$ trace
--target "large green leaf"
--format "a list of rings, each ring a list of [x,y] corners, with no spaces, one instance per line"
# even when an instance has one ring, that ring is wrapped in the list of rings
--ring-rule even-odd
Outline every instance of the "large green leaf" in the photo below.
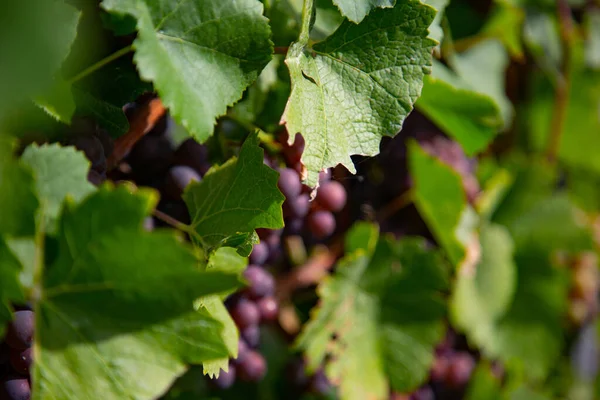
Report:
[[[191,184],[186,190],[183,196],[192,218],[192,226],[196,233],[195,241],[208,252],[222,246],[235,247],[246,256],[250,253],[252,244],[256,239],[255,229],[261,228],[278,229],[283,227],[282,205],[285,198],[277,188],[277,173],[263,163],[263,150],[258,146],[259,140],[257,134],[252,134],[246,139],[238,158],[233,158],[221,166],[210,171],[201,182]]]
[[[224,3],[220,0],[184,0],[176,2],[169,0],[104,0],[102,6],[110,12],[133,15],[137,20],[138,37],[134,43],[136,53],[134,59],[143,78],[153,82],[163,102],[177,120],[201,142],[212,134],[216,117],[225,114],[227,107],[241,98],[243,92],[257,77],[260,72],[269,61],[273,51],[267,19],[262,15],[263,5],[257,0],[238,0]]]
[[[333,0],[334,4],[340,9],[341,13],[351,21],[358,24],[375,8],[388,8],[393,7],[397,0]]]
[[[23,163],[32,169],[34,174],[37,194],[40,205],[38,213],[39,222],[43,224],[44,230],[53,231],[55,222],[59,215],[61,205],[67,196],[73,201],[78,202],[95,190],[94,186],[88,182],[87,175],[90,165],[83,152],[78,151],[73,147],[62,147],[57,144],[39,146],[33,143],[25,151],[22,156]]]
[[[4,241],[0,236],[0,339],[4,333],[5,323],[11,319],[12,308],[11,303],[23,303],[24,297],[18,277],[21,270],[21,264]]]
[[[0,86],[2,93],[0,100],[0,121],[5,117],[7,113],[28,96],[41,94],[50,89],[56,72],[67,55],[76,35],[76,29],[79,17],[77,10],[59,0],[32,0],[27,2],[19,1],[4,2],[0,22],[0,51],[3,61],[0,65]]]
[[[394,9],[376,9],[359,26],[346,20],[332,36],[308,49],[297,43],[292,46],[286,60],[292,80],[292,92],[282,119],[286,124],[292,142],[296,133],[301,133],[307,143],[301,160],[308,170],[304,181],[311,186],[317,185],[319,171],[341,163],[351,171],[355,172],[350,156],[354,154],[373,155],[379,153],[379,144],[382,137],[395,135],[400,129],[405,118],[411,110],[421,91],[424,76],[430,71],[434,41],[427,38],[427,29],[435,15],[435,10],[415,0],[398,0]]]
[[[469,264],[470,256],[469,251],[476,251],[468,247],[476,240],[474,229],[478,221],[478,217],[468,203],[461,182],[461,178],[453,169],[436,158],[428,154],[415,142],[409,142],[409,162],[411,175],[414,181],[414,198],[415,204],[436,238],[447,253],[449,258],[455,266],[465,263]]]
[[[447,286],[447,271],[436,251],[426,249],[424,242],[416,239],[408,239],[398,242],[386,237],[378,237],[377,228],[363,223],[356,226],[350,231],[347,241],[347,256],[339,263],[335,274],[321,283],[318,289],[320,303],[298,340],[299,346],[304,349],[310,369],[315,369],[329,356],[326,372],[330,379],[340,384],[340,395],[343,400],[387,399],[389,387],[396,391],[407,392],[417,387],[426,380],[429,368],[433,360],[433,347],[443,336],[443,318],[445,309],[441,293]]]
[[[432,76],[425,77],[423,91],[415,106],[420,111],[425,115],[447,134],[460,143],[467,154],[472,155],[483,150],[492,140],[503,124],[500,110],[493,99],[488,96],[473,90],[462,80],[441,63],[435,61]]]
[[[0,235],[32,236],[35,231],[35,212],[38,206],[38,201],[35,195],[33,178],[30,172],[20,163],[13,159],[13,145],[11,141],[0,133],[0,209],[2,213],[0,220]]]
[[[67,201],[59,222],[58,245],[53,262],[41,269],[43,277],[37,283],[35,360],[33,388],[37,399],[105,399],[109,398],[152,399],[162,394],[177,376],[185,371],[187,363],[199,363],[224,357],[229,353],[221,336],[222,325],[203,311],[195,311],[192,304],[198,297],[219,293],[239,285],[237,276],[220,272],[203,272],[198,268],[199,262],[191,250],[170,232],[145,232],[142,227],[145,216],[153,204],[151,197],[142,193],[134,195],[123,187],[114,190],[103,188],[76,207]]]
[[[454,326],[466,333],[470,341],[485,351],[489,343],[494,340],[498,322],[505,314],[512,301],[516,285],[516,266],[513,258],[514,254],[514,247],[511,236],[505,227],[491,224],[483,226],[480,233],[481,251],[481,259],[476,268],[463,268],[459,270],[452,296],[451,305],[451,315]]]

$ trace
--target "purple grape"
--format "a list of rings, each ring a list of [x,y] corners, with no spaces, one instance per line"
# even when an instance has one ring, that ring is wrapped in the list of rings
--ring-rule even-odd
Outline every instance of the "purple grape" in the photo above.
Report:
[[[305,222],[303,218],[292,218],[294,219],[290,219],[286,220],[285,229],[287,235],[297,235],[302,234],[304,227],[304,222]]]
[[[240,330],[252,325],[257,325],[260,320],[260,314],[258,309],[255,303],[245,298],[241,298],[235,302],[230,311],[232,318]]]
[[[334,212],[342,211],[346,203],[347,197],[346,191],[343,185],[336,181],[330,181],[322,184],[317,191],[316,201],[326,210]]]
[[[451,358],[447,373],[447,377],[446,379],[447,383],[450,387],[459,388],[465,387],[470,379],[475,366],[475,360],[471,354],[464,352],[460,352]]]
[[[23,350],[31,346],[33,340],[34,328],[34,312],[27,310],[15,311],[13,321],[8,326],[5,339],[6,342],[11,348]]]
[[[93,169],[88,170],[87,178],[88,182],[96,186],[100,186],[106,179],[106,175],[102,173],[100,173]]]
[[[254,348],[258,347],[260,343],[260,339],[261,335],[259,325],[251,325],[244,328],[240,333],[243,340],[247,343],[249,347]]]
[[[336,223],[335,218],[331,212],[325,211],[317,211],[310,214],[308,218],[308,225],[312,234],[318,239],[322,239],[327,237],[334,233],[336,227]]]
[[[282,193],[287,199],[291,199],[297,196],[301,193],[302,187],[300,177],[296,171],[292,169],[286,168],[279,171],[280,174],[278,182],[278,187]]]
[[[249,265],[244,272],[244,277],[249,281],[248,293],[251,298],[260,298],[274,294],[275,284],[273,276],[261,267],[254,265]]]
[[[261,320],[266,321],[272,321],[277,318],[279,309],[277,300],[273,296],[269,296],[261,299],[257,301],[257,306],[260,312]]]
[[[168,138],[161,136],[145,136],[135,144],[127,158],[127,162],[131,166],[133,174],[137,183],[148,184],[166,172],[171,163],[173,155],[172,144]]]
[[[204,176],[211,166],[208,158],[208,148],[201,144],[190,138],[181,143],[175,152],[174,157],[178,164],[187,166],[193,169],[202,176]]]
[[[242,339],[240,339],[238,343],[238,357],[234,360],[232,361],[237,362],[239,362],[247,355],[250,350],[250,348],[246,342]]]
[[[95,136],[88,134],[86,135],[79,135],[75,136],[69,140],[69,143],[79,150],[83,152],[88,160],[90,161],[92,169],[100,173],[106,172],[106,157],[104,152],[104,148],[100,140]]]
[[[266,361],[258,352],[251,350],[238,365],[237,371],[240,377],[243,381],[250,382],[256,382],[261,380],[265,376],[267,369]]]
[[[254,246],[249,258],[249,260],[252,264],[261,265],[265,263],[269,256],[269,248],[267,244],[263,241],[262,241]]]
[[[284,202],[283,207],[283,212],[285,217],[300,218],[304,218],[308,213],[310,206],[310,197],[306,194],[302,194],[296,197],[288,199]]]
[[[311,392],[315,394],[323,396],[327,394],[331,389],[331,384],[329,380],[321,368],[311,378],[309,386]]]
[[[30,368],[32,363],[32,359],[33,355],[32,348],[28,348],[24,350],[12,349],[10,355],[10,359],[11,365],[16,372],[25,375],[29,374]]]
[[[410,400],[435,400],[435,395],[431,387],[427,386],[425,386],[420,388],[416,391],[410,396]]]
[[[213,382],[217,388],[222,389],[227,389],[231,387],[235,383],[236,373],[236,369],[234,365],[230,362],[228,372],[221,371],[218,378],[214,379],[213,378]]]
[[[167,175],[166,184],[166,193],[172,198],[176,199],[180,198],[186,187],[193,182],[198,182],[202,179],[198,173],[193,169],[187,166],[178,165],[170,169]]]
[[[319,182],[322,184],[326,182],[331,180],[332,176],[332,174],[331,169],[325,169],[319,173]]]
[[[435,358],[430,371],[430,379],[435,382],[441,382],[445,380],[448,372],[449,364],[449,358],[445,355],[440,355]]]
[[[19,376],[8,376],[2,380],[0,391],[0,400],[29,400],[31,397],[31,390],[30,385],[27,378]]]

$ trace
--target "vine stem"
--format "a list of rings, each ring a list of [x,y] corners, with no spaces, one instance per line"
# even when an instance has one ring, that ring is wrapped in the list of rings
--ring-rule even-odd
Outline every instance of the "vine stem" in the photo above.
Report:
[[[547,160],[551,163],[555,163],[556,161],[564,128],[571,86],[571,71],[572,57],[571,50],[573,35],[573,27],[570,7],[566,0],[557,0],[557,10],[560,28],[560,33],[562,52],[562,60],[560,68],[560,75],[557,80],[551,125],[548,143],[546,153]]]
[[[152,213],[155,217],[161,220],[176,229],[192,236],[196,236],[196,232],[188,225],[156,209]]]
[[[310,34],[310,25],[312,17],[313,10],[314,4],[313,0],[304,0],[303,4],[302,15],[302,21],[301,30],[299,36],[299,42],[302,46],[306,46],[309,42]]]
[[[94,64],[85,69],[67,81],[70,85],[80,80],[98,70],[113,61],[127,54],[133,50],[133,45],[130,45],[119,50],[100,60]]]

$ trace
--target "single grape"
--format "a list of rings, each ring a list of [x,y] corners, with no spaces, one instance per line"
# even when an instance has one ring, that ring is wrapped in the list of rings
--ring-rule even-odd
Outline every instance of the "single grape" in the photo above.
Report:
[[[293,218],[291,219],[287,219],[285,222],[285,231],[286,235],[298,235],[302,234],[304,228],[304,224],[305,222],[303,218]]]
[[[255,382],[259,381],[263,378],[266,373],[267,369],[266,361],[258,352],[251,350],[238,365],[237,371],[240,377],[244,381],[251,382]]]
[[[410,396],[410,400],[435,400],[435,395],[433,389],[429,386],[425,386],[420,388],[416,391]]]
[[[90,161],[92,169],[100,173],[106,172],[106,158],[102,144],[99,139],[95,136],[89,134],[85,135],[77,135],[70,139],[69,143],[85,154],[86,158]]]
[[[238,341],[238,357],[232,362],[240,362],[248,353],[251,350],[247,343],[246,343],[243,339],[243,338]]]
[[[228,372],[221,371],[218,378],[214,379],[213,378],[213,382],[217,388],[222,389],[227,389],[231,387],[235,383],[236,373],[236,367],[230,362]]]
[[[287,199],[283,205],[283,212],[285,217],[300,218],[304,218],[308,213],[310,206],[310,199],[307,194],[303,194],[293,198]]]
[[[32,362],[33,353],[31,347],[24,350],[12,349],[10,355],[10,359],[11,365],[16,372],[25,375],[29,374],[30,369]]]
[[[331,212],[325,211],[317,211],[310,214],[308,218],[308,225],[312,234],[318,239],[322,239],[327,237],[334,233],[336,227],[336,223],[335,218]]]
[[[145,136],[138,141],[132,149],[126,160],[131,167],[133,175],[137,183],[146,185],[152,183],[159,176],[162,178],[167,171],[171,163],[173,155],[173,149],[170,140],[165,137],[159,136]]]
[[[34,328],[34,312],[27,310],[23,310],[14,312],[14,318],[8,326],[5,339],[6,342],[11,348],[23,350],[31,346],[33,340]]]
[[[316,201],[325,209],[329,211],[336,212],[341,211],[344,207],[346,203],[347,197],[346,191],[343,185],[336,181],[330,181],[322,184],[317,191]]]
[[[255,299],[274,294],[275,284],[273,276],[269,272],[258,266],[254,265],[249,265],[244,272],[244,276],[250,284],[247,291],[250,297]]]
[[[260,339],[261,335],[259,325],[250,325],[241,330],[240,334],[243,340],[247,343],[249,347],[253,348],[257,348],[260,343]]]
[[[302,189],[302,185],[298,173],[292,169],[286,168],[279,171],[280,174],[278,182],[278,187],[284,196],[288,199],[294,198],[300,194]]]
[[[249,300],[244,298],[239,298],[233,305],[230,311],[232,318],[238,327],[238,328],[243,329],[249,326],[258,324],[260,320],[260,314],[258,309],[255,303]]]
[[[447,355],[438,355],[434,360],[433,364],[430,371],[430,379],[436,382],[440,382],[445,380],[448,372],[449,365],[449,361]]]
[[[184,165],[192,168],[203,177],[209,169],[211,165],[208,158],[209,154],[208,149],[205,145],[200,144],[193,139],[190,138],[182,142],[175,152],[174,158],[179,165]]]
[[[259,243],[254,245],[251,253],[249,259],[250,263],[258,265],[263,265],[269,257],[269,249],[268,244],[263,241]]]
[[[31,397],[31,390],[30,385],[27,378],[24,377],[11,375],[3,379],[1,384],[0,391],[0,400],[29,400]]]
[[[326,182],[331,180],[332,176],[332,174],[331,169],[326,169],[320,172],[319,173],[319,182],[322,184]]]
[[[277,300],[273,296],[269,296],[261,299],[257,301],[257,305],[261,316],[261,320],[266,321],[272,321],[277,318],[279,309]]]
[[[450,361],[447,373],[447,383],[450,387],[459,388],[464,387],[470,379],[475,365],[475,360],[471,354],[464,352],[454,354]]]
[[[187,186],[193,182],[198,182],[202,179],[198,173],[193,169],[187,166],[178,165],[171,168],[168,173],[167,176],[165,189],[167,194],[172,198],[179,199]]]
[[[332,387],[329,380],[321,368],[315,374],[311,377],[309,387],[311,392],[318,395],[323,396],[330,392]]]

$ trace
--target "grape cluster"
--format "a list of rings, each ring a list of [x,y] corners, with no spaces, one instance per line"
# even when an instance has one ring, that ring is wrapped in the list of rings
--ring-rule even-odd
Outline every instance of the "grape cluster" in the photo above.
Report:
[[[17,308],[14,314],[13,319],[7,326],[4,341],[0,345],[0,400],[27,400],[31,398],[30,375],[30,371],[33,360],[33,352],[32,347],[34,331],[34,314],[29,308]]]

